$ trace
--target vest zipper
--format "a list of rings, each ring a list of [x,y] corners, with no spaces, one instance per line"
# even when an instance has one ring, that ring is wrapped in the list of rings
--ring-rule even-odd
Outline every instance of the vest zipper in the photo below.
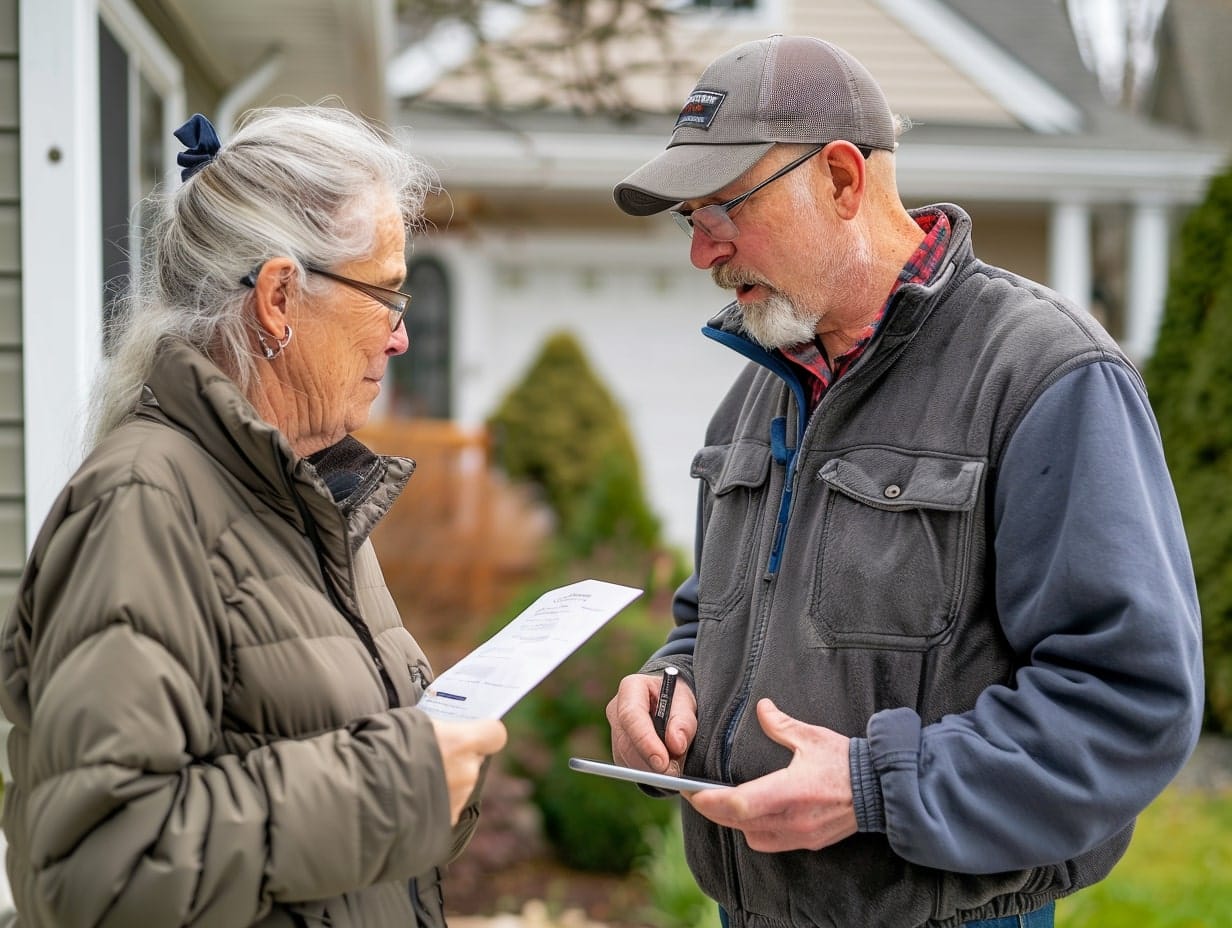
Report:
[[[747,708],[755,668],[759,661],[769,617],[772,586],[780,566],[799,470],[797,466],[804,433],[807,423],[801,410],[798,420],[794,447],[788,448],[786,442],[786,418],[777,418],[771,422],[771,444],[774,460],[786,466],[770,553],[763,579],[763,594],[740,691],[724,731],[720,754],[720,769],[725,780],[732,782],[731,757],[736,729]],[[737,859],[734,839],[726,840],[731,890],[743,910],[739,863]],[[802,399],[797,392],[797,401]]]
[[[767,580],[776,575],[780,565],[791,511],[792,499],[798,475],[796,448],[789,452],[786,473],[777,516],[772,547],[767,566]]]

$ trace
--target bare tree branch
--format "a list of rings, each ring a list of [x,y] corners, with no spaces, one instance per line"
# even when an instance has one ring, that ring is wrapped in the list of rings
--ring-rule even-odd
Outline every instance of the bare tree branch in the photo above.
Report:
[[[518,75],[523,107],[544,109],[556,107],[587,115],[602,115],[619,120],[631,119],[639,111],[629,83],[646,74],[668,74],[681,65],[673,50],[668,23],[675,13],[667,0],[408,0],[399,0],[397,9],[403,39],[409,46],[428,38],[444,26],[463,27],[473,46],[468,58],[452,72],[477,78],[483,91],[482,107],[490,111],[510,108],[510,98],[499,77],[513,67]],[[490,26],[497,12],[518,13],[529,23],[533,16],[538,27],[532,33],[514,29],[509,35],[494,34]]]

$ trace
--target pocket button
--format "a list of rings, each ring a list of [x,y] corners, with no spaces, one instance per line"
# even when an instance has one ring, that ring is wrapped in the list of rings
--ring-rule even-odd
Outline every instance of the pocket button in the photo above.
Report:
[[[887,499],[897,499],[901,494],[901,488],[897,485],[889,485],[884,489],[883,494]]]

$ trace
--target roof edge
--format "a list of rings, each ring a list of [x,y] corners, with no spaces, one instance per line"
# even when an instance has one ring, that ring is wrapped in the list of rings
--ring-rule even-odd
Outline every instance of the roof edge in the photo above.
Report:
[[[893,17],[959,70],[977,83],[1026,127],[1040,134],[1071,134],[1082,130],[1085,114],[1076,104],[948,6],[938,0],[873,0],[874,4]]]

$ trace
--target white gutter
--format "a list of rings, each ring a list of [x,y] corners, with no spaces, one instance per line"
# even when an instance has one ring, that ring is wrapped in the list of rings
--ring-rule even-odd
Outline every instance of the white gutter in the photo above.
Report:
[[[1190,203],[1201,199],[1211,176],[1221,171],[1229,152],[1210,148],[1163,152],[1134,149],[1051,148],[1031,146],[988,147],[952,144],[904,144],[896,157],[900,191],[907,197],[953,192],[953,196],[984,197],[1022,201],[1053,201],[1075,190],[1088,194],[1088,202],[1136,200],[1147,194],[1160,195],[1165,201]]]
[[[1210,177],[1221,169],[1230,153],[1210,147],[1162,152],[1136,149],[1103,149],[1011,144],[984,145],[914,142],[908,135],[897,155],[897,175],[903,196],[986,197],[1008,200],[1051,202],[1069,190],[1081,190],[1095,201],[1138,197],[1151,191],[1172,202],[1193,202],[1201,198]],[[662,149],[663,140],[628,134],[478,132],[427,129],[405,133],[407,148],[437,168],[446,189],[474,187],[493,190],[538,190],[580,193],[605,191]]]

